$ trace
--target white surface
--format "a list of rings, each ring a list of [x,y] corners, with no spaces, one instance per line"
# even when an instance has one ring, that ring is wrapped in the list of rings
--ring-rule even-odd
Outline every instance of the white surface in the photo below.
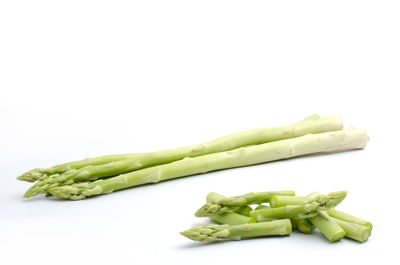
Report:
[[[325,264],[378,262],[398,259],[398,198],[399,102],[395,93],[400,87],[400,7],[397,1],[198,1],[0,1],[0,136],[1,140],[0,227],[0,260],[5,264],[209,264],[285,263],[307,264],[311,261]],[[195,176],[136,188],[77,202],[63,201],[40,197],[24,201],[21,196],[31,184],[15,181],[18,175],[29,169],[102,154],[151,151],[197,143],[251,128],[289,124],[313,113],[342,115],[346,125],[367,129],[371,138],[366,150],[301,158]],[[193,217],[194,211],[203,203],[208,192],[215,191],[228,195],[276,189],[295,189],[299,195],[317,190],[323,193],[347,188],[349,195],[339,208],[374,223],[373,235],[364,245],[346,239],[336,244],[328,243],[318,232],[308,235],[293,233],[290,237],[261,239],[213,244],[198,244],[180,236],[177,232],[207,221]]]

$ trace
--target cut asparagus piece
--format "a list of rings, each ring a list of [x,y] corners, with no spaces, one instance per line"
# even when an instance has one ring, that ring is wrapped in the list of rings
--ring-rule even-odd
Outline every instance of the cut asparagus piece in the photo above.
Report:
[[[293,218],[307,218],[311,216],[315,216],[318,214],[318,210],[319,204],[317,203],[306,204],[300,205],[290,205],[274,208],[268,208],[254,211],[250,213],[250,217],[254,219],[258,222],[268,221],[272,219]]]
[[[222,224],[228,224],[233,225],[249,223],[255,222],[255,220],[249,217],[233,212],[225,212],[225,213],[209,216],[210,219],[215,222]]]
[[[347,129],[345,130],[316,134],[309,134],[304,136],[262,144],[243,147],[229,151],[182,159],[171,163],[135,171],[110,178],[87,183],[81,183],[51,188],[47,190],[55,196],[66,199],[83,199],[90,196],[108,193],[118,190],[150,183],[155,183],[171,179],[217,170],[251,165],[284,159],[308,154],[326,152],[333,152],[365,148],[368,138],[365,130]]]
[[[351,215],[337,210],[332,208],[333,209],[329,209],[327,212],[331,217],[348,222],[357,224],[365,226],[369,228],[369,230],[372,230],[372,224],[368,221],[362,219]]]
[[[212,202],[213,203],[222,205],[233,206],[241,206],[253,204],[259,204],[267,202],[269,202],[272,195],[281,195],[294,196],[295,192],[291,190],[287,190],[289,191],[281,191],[259,192],[251,192],[243,195],[237,196],[220,198]]]
[[[304,204],[306,200],[306,196],[294,196],[276,195],[272,195],[270,199],[270,206],[274,208],[276,207],[280,207],[288,205],[297,205]]]
[[[313,202],[316,202],[320,204],[320,209],[321,211],[332,208],[339,204],[340,202],[344,200],[347,195],[347,191],[338,191],[336,192],[332,192],[326,195],[322,195],[317,192],[312,193],[306,196],[289,196],[275,195],[271,196],[270,203],[271,207],[280,207],[288,205],[298,205],[305,204]]]
[[[267,236],[288,235],[291,233],[292,229],[291,223],[289,219],[284,219],[268,222],[252,223],[237,225],[216,225],[212,224],[203,226],[197,226],[183,232],[181,232],[182,235],[190,239],[198,241],[207,241],[230,240],[239,240],[249,238]]]
[[[325,216],[318,214],[317,216],[309,218],[309,221],[318,228],[321,233],[328,239],[332,242],[334,242],[338,241],[346,235],[345,231],[335,222],[331,220]]]
[[[246,205],[247,206],[244,206],[240,207],[236,210],[233,211],[237,213],[245,216],[249,216],[249,215],[252,210],[252,208],[251,207]]]
[[[297,230],[298,231],[305,234],[310,234],[312,231],[314,227],[314,225],[307,219],[291,219],[295,224],[295,226]]]
[[[71,169],[77,169],[91,165],[99,165],[126,159],[130,159],[122,163],[108,165],[104,167],[96,168],[86,171],[79,171],[76,173],[79,177],[80,181],[92,180],[107,176],[111,176],[132,171],[140,168],[172,162],[188,157],[193,157],[213,153],[235,149],[240,147],[285,139],[296,137],[312,133],[318,133],[339,130],[343,128],[341,116],[321,117],[315,114],[295,124],[285,126],[269,128],[259,128],[226,136],[212,141],[201,144],[150,153],[114,155],[92,158],[61,164],[45,169],[36,169],[25,173],[17,179],[21,180],[32,181],[39,180],[44,173],[54,174],[59,173],[63,173]]]
[[[330,216],[325,212],[321,212],[320,214],[325,218],[335,222],[336,223],[344,230],[346,234],[345,237],[361,242],[363,242],[367,241],[371,233],[371,229],[369,227],[362,225],[345,221],[334,218]]]
[[[268,192],[248,193],[247,194],[238,196],[230,197],[226,197],[214,192],[210,192],[207,196],[207,203],[200,208],[195,214],[195,216],[200,217],[204,217],[211,216],[217,213],[219,214],[225,212],[229,210],[236,212],[240,211],[241,207],[245,206],[249,204],[255,204],[264,202],[268,202],[270,197],[275,194],[280,194],[293,195],[296,193],[293,191],[272,191]]]

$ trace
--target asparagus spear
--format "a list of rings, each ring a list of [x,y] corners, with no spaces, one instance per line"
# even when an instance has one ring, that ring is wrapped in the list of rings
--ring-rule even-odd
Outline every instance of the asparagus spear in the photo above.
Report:
[[[371,230],[372,230],[372,224],[368,221],[362,219],[351,215],[337,210],[332,208],[327,211],[328,215],[332,217],[340,220],[365,226]]]
[[[131,172],[107,179],[50,188],[48,191],[55,196],[62,198],[75,200],[82,199],[90,196],[108,193],[118,190],[145,184],[150,183],[156,183],[162,181],[217,170],[245,166],[294,157],[314,153],[341,151],[365,148],[368,137],[365,130],[347,129],[345,130],[316,134],[309,134],[304,136],[262,144],[243,147],[229,151],[205,155],[191,158],[187,158],[167,164],[157,166]]]
[[[194,157],[207,154],[230,150],[244,146],[279,140],[304,135],[308,133],[323,132],[328,131],[337,130],[342,128],[342,122],[340,117],[336,116],[322,118],[317,115],[312,115],[302,121],[292,125],[280,127],[260,129],[256,129],[227,136],[207,143],[169,150],[165,150],[151,153],[146,153],[130,155],[124,159],[115,160],[88,168],[79,168],[76,166],[86,164],[93,160],[95,162],[113,158],[114,156],[100,159],[96,158],[92,159],[64,164],[43,170],[39,169],[33,172],[29,172],[18,178],[24,180],[33,179],[33,176],[40,177],[40,181],[33,186],[25,193],[24,197],[31,197],[46,192],[46,189],[62,185],[68,185],[72,182],[93,180],[116,175],[148,167],[167,163],[179,160],[188,157]],[[61,175],[52,177],[52,176],[47,177],[38,172],[57,173],[66,173]],[[78,168],[75,170],[69,170],[72,168]]]
[[[362,225],[345,221],[334,218],[330,216],[325,212],[321,212],[320,214],[325,218],[330,220],[338,224],[345,232],[345,237],[361,242],[363,242],[367,241],[371,233],[371,229],[369,227]]]
[[[293,191],[271,191],[269,192],[261,192],[255,193],[253,192],[238,196],[230,197],[226,197],[214,192],[210,192],[207,196],[207,203],[197,210],[194,216],[200,217],[204,217],[211,216],[216,214],[220,214],[229,210],[235,211],[239,210],[241,206],[245,206],[251,204],[255,204],[264,202],[268,202],[271,196],[275,194],[280,194],[293,195],[296,193]]]
[[[242,215],[246,216],[250,216],[249,215],[252,210],[253,209],[249,206],[248,205],[240,207],[238,209],[233,212],[235,212]]]
[[[311,216],[314,216],[318,214],[318,210],[319,204],[317,203],[311,203],[306,205],[305,204],[301,205],[290,205],[274,208],[268,208],[254,211],[250,213],[250,217],[254,219],[258,222],[261,222],[275,219],[290,218],[307,218]]]
[[[185,231],[181,232],[181,234],[193,240],[200,241],[207,241],[230,240],[239,240],[249,238],[265,236],[288,235],[291,233],[292,229],[291,223],[289,219],[278,220],[269,222],[253,223],[244,224],[238,225],[216,225],[212,224],[203,226],[197,226]]]
[[[309,218],[310,222],[317,227],[322,234],[332,242],[335,242],[339,240],[344,237],[346,233],[345,232],[337,223],[331,220],[321,213],[316,216]]]
[[[298,205],[285,205],[280,207],[270,208],[266,208],[261,210],[257,210],[250,213],[250,217],[251,217],[258,221],[262,221],[267,220],[271,218],[296,218],[301,219],[313,216],[316,216],[319,212],[336,206],[346,197],[347,193],[346,191],[340,191],[336,192],[332,192],[327,195],[322,195],[318,193],[313,193],[307,196],[301,201],[291,200],[291,202],[298,202]],[[278,196],[272,195],[276,198]]]
[[[270,203],[271,207],[279,207],[289,205],[297,205],[306,204],[312,202],[316,202],[320,204],[320,211],[324,210],[329,209],[334,207],[344,200],[347,194],[347,191],[339,191],[335,192],[332,192],[327,195],[323,195],[316,192],[310,194],[306,196],[295,196],[273,195],[271,196]]]
[[[202,144],[155,152],[151,153],[114,155],[92,158],[66,163],[43,169],[34,169],[23,174],[17,179],[33,182],[40,179],[45,174],[51,175],[58,173],[63,173],[71,169],[78,169],[90,165],[101,165],[126,159],[130,160],[123,163],[112,164],[105,167],[95,168],[88,171],[77,171],[76,174],[79,175],[80,181],[97,179],[104,176],[111,176],[131,171],[137,169],[153,165],[157,165],[182,159],[185,157],[191,157],[218,152],[230,150],[244,146],[263,143],[295,137],[311,133],[318,133],[338,130],[342,129],[342,120],[339,116],[323,117],[315,114],[297,123],[291,125],[271,128],[259,128],[227,136],[208,142]],[[99,174],[99,177],[95,177]]]
[[[305,197],[307,196],[294,196],[276,195],[272,195],[270,199],[270,206],[275,208],[276,207],[280,207],[288,205],[295,205],[304,204],[307,198]]]
[[[233,225],[249,223],[255,222],[255,220],[249,217],[239,214],[235,212],[225,212],[225,213],[213,215],[208,217],[213,221],[222,224],[228,224]]]
[[[243,195],[230,197],[226,197],[213,200],[213,201],[209,199],[208,202],[222,205],[237,206],[242,206],[252,204],[259,204],[267,202],[269,202],[271,197],[275,195],[285,195],[289,197],[294,196],[295,192],[291,190],[286,190],[288,191],[281,191],[259,192],[256,193],[252,192]]]

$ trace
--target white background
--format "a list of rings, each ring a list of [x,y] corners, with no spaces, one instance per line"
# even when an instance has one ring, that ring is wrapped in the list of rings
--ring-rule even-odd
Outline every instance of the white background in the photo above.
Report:
[[[257,263],[334,264],[341,262],[374,263],[386,260],[398,260],[398,225],[399,103],[396,92],[400,87],[400,5],[398,1],[147,1],[0,1],[0,168],[0,259],[3,264],[237,264]],[[290,124],[314,113],[325,115],[342,115],[345,125],[368,129],[370,140],[365,150],[336,154],[306,157],[243,168],[214,172],[126,190],[81,201],[64,201],[41,197],[25,200],[21,197],[30,184],[14,180],[18,175],[32,168],[50,166],[62,162],[106,154],[152,151],[198,143],[247,129]],[[293,233],[290,237],[257,239],[213,244],[195,243],[177,233],[207,220],[193,217],[195,210],[203,204],[207,193],[213,191],[228,195],[278,189],[295,189],[299,195],[314,191],[327,192],[345,189],[350,193],[339,208],[371,221],[375,227],[368,242],[361,244],[345,239],[332,245],[315,230],[312,235]]]

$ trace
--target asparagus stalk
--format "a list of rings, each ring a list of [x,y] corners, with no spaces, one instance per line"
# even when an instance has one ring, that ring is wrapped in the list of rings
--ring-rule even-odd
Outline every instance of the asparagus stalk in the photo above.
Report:
[[[332,192],[327,195],[323,195],[316,192],[310,194],[306,196],[295,196],[273,195],[271,196],[270,203],[271,207],[280,207],[288,205],[298,205],[310,203],[315,202],[319,203],[321,211],[327,209],[333,208],[334,207],[344,200],[347,195],[347,191],[338,191],[336,192]]]
[[[297,205],[304,204],[306,200],[306,196],[294,196],[276,195],[272,195],[270,199],[270,206],[274,208],[276,207],[280,207],[288,205]]]
[[[277,198],[285,198],[279,202],[284,201],[290,203],[298,203],[294,205],[285,205],[280,207],[276,207],[266,208],[261,210],[257,210],[250,213],[250,217],[251,217],[258,221],[263,221],[267,219],[274,218],[278,219],[281,218],[296,218],[301,219],[317,215],[321,211],[337,206],[347,195],[347,191],[339,191],[335,192],[332,192],[327,195],[322,195],[318,193],[313,193],[305,197],[297,196],[303,199],[302,200],[294,199],[289,200],[286,198],[291,196],[279,196],[273,195],[272,198],[272,202],[276,202]]]
[[[325,212],[321,212],[320,214],[325,218],[330,220],[338,224],[345,232],[345,237],[361,242],[363,242],[367,241],[371,233],[371,229],[369,227],[362,225],[345,221],[334,218],[330,216]]]
[[[66,173],[61,175],[52,177],[41,176],[40,169],[30,173],[26,173],[18,179],[28,180],[28,174],[31,180],[34,174],[41,177],[41,181],[37,183],[26,192],[24,197],[31,197],[46,192],[46,189],[62,185],[68,185],[72,182],[82,181],[95,180],[105,177],[113,176],[152,166],[168,163],[182,159],[186,157],[194,157],[202,155],[230,150],[244,146],[269,142],[304,135],[308,133],[325,132],[327,131],[338,130],[342,128],[342,122],[340,117],[336,116],[322,118],[317,115],[313,115],[296,124],[280,127],[256,129],[227,136],[207,143],[191,146],[174,149],[155,152],[130,155],[125,159],[119,159],[88,168],[78,168],[77,164],[80,165],[90,163],[90,159],[65,164],[46,169],[41,171],[52,174],[59,173]],[[91,160],[96,161],[105,161],[104,157],[100,159],[95,158]],[[75,171],[69,169],[77,168]]]
[[[324,215],[320,213],[317,216],[309,218],[310,222],[317,227],[322,234],[332,242],[334,242],[338,241],[346,235],[345,231],[335,222],[331,220]]]
[[[304,204],[306,200],[306,196],[294,196],[276,195],[272,195],[270,201],[269,200],[269,205],[274,208],[289,205],[295,205]]]
[[[213,201],[212,200],[208,200],[209,202],[222,205],[237,206],[242,206],[252,204],[259,204],[267,202],[269,202],[271,197],[275,195],[285,195],[289,197],[295,195],[295,192],[291,190],[286,190],[288,191],[281,191],[259,192],[256,193],[252,192],[243,195],[237,196],[220,198]]]
[[[312,231],[314,227],[314,225],[307,219],[291,219],[295,224],[295,226],[297,230],[298,231],[305,234],[310,234]]]
[[[270,197],[275,194],[282,194],[293,195],[296,193],[293,191],[272,191],[268,192],[261,192],[255,193],[253,192],[238,196],[230,197],[226,197],[214,192],[209,193],[207,196],[207,203],[197,210],[194,216],[200,217],[204,217],[211,216],[215,214],[220,214],[229,210],[229,209],[236,212],[240,210],[242,206],[245,206],[251,204],[255,204],[264,202],[268,202]]]
[[[197,226],[185,231],[181,232],[182,235],[187,237],[190,239],[198,241],[207,241],[230,240],[239,240],[249,238],[267,236],[288,235],[291,233],[292,229],[291,223],[289,219],[278,220],[269,222],[253,223],[244,224],[238,225],[216,225],[212,224],[203,226]]]
[[[254,219],[258,222],[261,222],[275,219],[290,218],[306,218],[312,216],[318,215],[318,210],[319,204],[317,203],[306,204],[300,205],[290,205],[274,208],[268,208],[254,211],[250,213],[250,217]]]
[[[315,114],[297,123],[291,125],[271,128],[259,128],[227,136],[208,142],[202,144],[161,151],[150,153],[113,155],[86,159],[62,164],[44,169],[35,169],[27,172],[16,179],[32,182],[40,179],[46,174],[50,175],[58,173],[63,173],[71,169],[79,169],[91,165],[99,165],[122,160],[129,159],[123,163],[112,164],[105,167],[96,168],[86,171],[77,171],[75,176],[79,176],[80,180],[91,180],[100,178],[104,176],[111,176],[123,173],[153,165],[163,164],[182,159],[186,157],[191,157],[218,152],[230,150],[244,146],[263,143],[306,135],[310,133],[318,133],[338,130],[342,129],[342,120],[339,116],[323,117]]]
[[[215,222],[222,224],[228,224],[233,225],[249,223],[255,222],[255,220],[249,217],[239,214],[235,212],[225,212],[225,213],[209,216],[210,219]]]
[[[343,212],[337,210],[332,208],[327,211],[328,215],[336,219],[338,219],[347,222],[362,225],[362,226],[366,226],[370,230],[372,230],[372,224],[368,221],[362,219]]]
[[[252,210],[253,209],[249,206],[248,205],[240,207],[236,210],[233,211],[235,212],[242,215],[246,216],[250,216],[249,215]]]
[[[365,148],[368,137],[365,130],[347,129],[345,130],[316,134],[309,134],[304,136],[251,146],[243,147],[229,151],[205,155],[191,158],[187,158],[167,164],[157,166],[135,171],[110,178],[93,182],[79,183],[66,186],[60,186],[47,189],[52,194],[60,198],[76,200],[85,198],[90,196],[109,193],[118,190],[145,184],[150,183],[155,183],[166,180],[217,170],[245,166],[294,157],[308,154],[324,152],[333,152]]]

